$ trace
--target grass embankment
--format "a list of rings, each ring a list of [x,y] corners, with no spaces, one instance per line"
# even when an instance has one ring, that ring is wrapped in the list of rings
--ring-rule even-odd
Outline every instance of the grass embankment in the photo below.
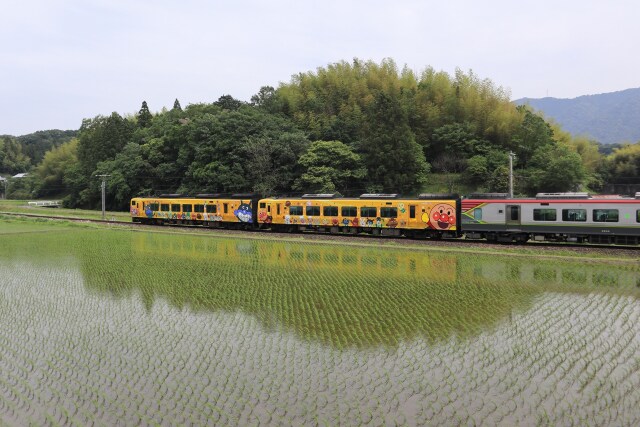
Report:
[[[26,200],[0,200],[0,213],[22,213],[32,215],[51,216],[98,220],[102,219],[102,212],[94,210],[56,208],[36,206],[30,206]],[[105,213],[106,220],[125,222],[130,222],[130,216],[129,212],[117,212],[109,211]]]

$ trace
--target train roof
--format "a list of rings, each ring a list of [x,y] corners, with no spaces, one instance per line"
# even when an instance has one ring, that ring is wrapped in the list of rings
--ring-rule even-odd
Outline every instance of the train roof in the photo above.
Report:
[[[510,202],[523,203],[618,203],[640,203],[640,192],[632,196],[628,196],[613,194],[601,194],[591,195],[588,193],[579,193],[571,192],[569,193],[539,193],[534,197],[518,197],[510,198],[507,193],[473,193],[463,199],[466,200],[481,201],[485,203],[498,203],[502,202],[506,203]]]

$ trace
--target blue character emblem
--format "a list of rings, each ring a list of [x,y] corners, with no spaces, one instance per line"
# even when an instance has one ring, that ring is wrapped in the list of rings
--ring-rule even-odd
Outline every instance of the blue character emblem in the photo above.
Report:
[[[249,223],[253,223],[253,217],[252,213],[251,202],[245,203],[241,201],[239,206],[234,212],[235,216],[237,217],[240,222]]]
[[[146,205],[145,208],[145,213],[148,218],[152,218],[153,216],[153,212],[150,205]]]

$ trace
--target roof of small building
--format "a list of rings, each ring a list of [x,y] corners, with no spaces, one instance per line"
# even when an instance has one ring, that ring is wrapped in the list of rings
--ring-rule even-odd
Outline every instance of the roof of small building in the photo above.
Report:
[[[19,173],[15,175],[14,174],[13,178],[23,178],[29,175],[27,174],[29,173]]]

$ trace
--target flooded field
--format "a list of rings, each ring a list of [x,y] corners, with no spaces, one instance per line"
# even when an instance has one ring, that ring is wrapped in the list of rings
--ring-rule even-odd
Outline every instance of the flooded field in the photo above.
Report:
[[[92,229],[8,222],[0,225],[0,424],[55,425],[142,425],[271,425],[636,425],[640,422],[640,264],[631,262],[612,263],[561,259],[554,260],[366,247]]]

